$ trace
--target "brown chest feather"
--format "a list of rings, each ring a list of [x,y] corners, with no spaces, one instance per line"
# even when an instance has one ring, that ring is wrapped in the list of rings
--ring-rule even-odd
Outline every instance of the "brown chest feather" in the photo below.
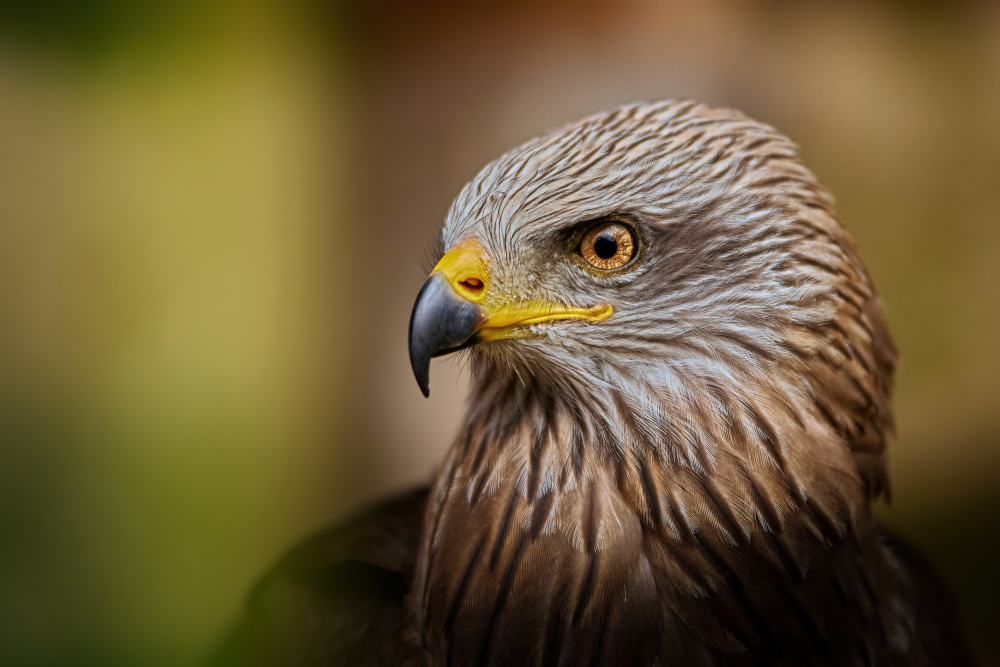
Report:
[[[667,488],[647,480],[659,492],[651,499],[647,488],[641,509],[609,474],[593,474],[541,493],[531,493],[530,473],[511,483],[479,491],[460,464],[443,474],[431,499],[413,598],[418,630],[434,664],[574,665],[579,664],[801,664],[806,655],[811,664],[873,664],[894,655],[903,660],[911,645],[902,584],[892,572],[868,514],[861,520],[835,515],[802,499],[793,509],[781,508],[781,521],[765,526],[756,517],[745,523],[729,499],[716,497],[693,477],[686,481],[695,488]]]

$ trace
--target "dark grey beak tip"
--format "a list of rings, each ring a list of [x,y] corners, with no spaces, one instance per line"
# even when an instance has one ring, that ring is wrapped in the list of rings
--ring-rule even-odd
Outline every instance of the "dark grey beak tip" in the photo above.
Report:
[[[411,364],[415,378],[421,391],[425,398],[429,398],[429,371],[430,357],[415,358],[411,347]]]
[[[428,279],[418,294],[411,316],[409,326],[409,353],[412,369],[416,380],[425,398],[429,396],[429,366],[431,358],[427,346],[422,344],[425,338],[419,330],[415,336],[415,325],[419,311],[423,314],[421,310],[421,303],[430,281]],[[421,317],[420,327],[425,326]]]
[[[417,297],[409,324],[409,351],[412,370],[424,397],[429,397],[429,365],[432,358],[460,349],[468,344],[475,334],[476,327],[483,317],[479,307],[458,295],[441,274],[433,274],[424,284]]]

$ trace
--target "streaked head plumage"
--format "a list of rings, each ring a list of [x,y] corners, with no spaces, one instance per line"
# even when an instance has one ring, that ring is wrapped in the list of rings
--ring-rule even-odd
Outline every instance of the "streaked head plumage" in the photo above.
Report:
[[[844,438],[883,441],[891,426],[889,395],[894,357],[875,294],[851,240],[834,216],[832,197],[798,158],[795,144],[777,131],[734,110],[712,108],[689,100],[626,106],[573,123],[514,149],[483,168],[463,189],[450,208],[442,234],[445,251],[470,240],[480,244],[489,259],[490,299],[505,302],[532,301],[580,309],[608,303],[614,314],[599,322],[568,319],[527,324],[518,334],[471,348],[479,399],[488,405],[499,386],[511,381],[584,397],[597,414],[614,415],[626,409],[640,415],[634,422],[649,425],[651,440],[665,438],[654,432],[672,414],[695,411],[712,415],[724,426],[734,405],[767,403],[779,422],[804,411]],[[581,259],[579,241],[590,227],[611,219],[633,229],[638,256],[619,270],[596,270]]]

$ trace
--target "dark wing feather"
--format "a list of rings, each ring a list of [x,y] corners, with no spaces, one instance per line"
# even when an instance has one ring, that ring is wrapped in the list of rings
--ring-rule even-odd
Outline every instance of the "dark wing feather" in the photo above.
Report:
[[[913,635],[916,643],[910,654],[910,664],[945,665],[952,667],[970,667],[976,664],[968,648],[962,632],[957,606],[945,583],[937,572],[917,550],[882,528],[882,542],[911,597],[912,605],[902,613],[912,614],[911,619],[914,629]]]
[[[210,664],[217,667],[310,667],[314,665],[404,665],[413,649],[403,635],[406,618],[405,596],[412,582],[415,555],[428,491],[423,489],[383,502],[345,522],[313,534],[287,552],[253,589],[244,616]]]

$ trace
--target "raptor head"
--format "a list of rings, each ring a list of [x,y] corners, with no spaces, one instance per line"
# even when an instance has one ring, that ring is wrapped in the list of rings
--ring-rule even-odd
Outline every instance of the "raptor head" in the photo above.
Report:
[[[708,440],[725,440],[726,432],[748,429],[765,439],[780,440],[781,423],[808,420],[860,453],[877,457],[873,469],[861,473],[871,492],[878,492],[885,478],[881,454],[892,421],[889,394],[895,354],[882,319],[878,299],[851,240],[834,216],[831,195],[799,161],[794,144],[772,128],[730,110],[683,101],[630,105],[574,123],[514,149],[488,165],[458,194],[441,233],[445,252],[418,296],[410,324],[410,356],[417,382],[427,395],[429,360],[434,356],[468,348],[472,356],[477,396],[486,404],[504,383],[517,382],[549,394],[575,397],[582,416],[617,442],[640,441],[647,446],[669,448],[673,457],[688,458]]]

